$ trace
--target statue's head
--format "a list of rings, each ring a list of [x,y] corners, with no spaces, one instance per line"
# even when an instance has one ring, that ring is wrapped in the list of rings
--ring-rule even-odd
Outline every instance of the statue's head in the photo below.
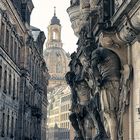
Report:
[[[75,73],[79,73],[80,72],[82,68],[82,63],[81,65],[80,59],[77,58],[75,62]]]
[[[87,82],[83,79],[79,80],[76,80],[75,83],[76,87],[80,90],[87,90],[87,92],[90,88]]]
[[[70,55],[71,59],[75,59],[76,57],[76,52],[74,52]]]
[[[75,77],[75,73],[71,71],[70,71],[66,73],[65,77],[67,84],[72,85],[74,81],[76,76]]]

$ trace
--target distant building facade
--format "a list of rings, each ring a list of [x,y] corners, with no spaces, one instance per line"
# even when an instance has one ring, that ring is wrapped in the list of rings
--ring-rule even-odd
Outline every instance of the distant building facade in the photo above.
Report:
[[[45,40],[45,36],[43,32],[36,28],[30,26],[30,16],[33,8],[34,8],[33,4],[31,0],[26,0],[22,1],[16,0],[2,0],[0,3],[0,139],[3,140],[7,139],[8,140],[32,140],[36,139],[41,140],[46,140],[46,130],[45,126],[47,117],[46,109],[47,111],[47,83],[49,75],[47,69],[45,62],[43,58],[43,44]]]
[[[48,37],[46,45],[46,49],[44,51],[44,58],[46,62],[50,76],[48,88],[48,103],[49,101],[48,110],[48,120],[47,124],[48,128],[47,133],[48,131],[48,140],[61,140],[66,138],[69,139],[69,135],[70,125],[69,118],[70,98],[70,89],[68,85],[66,84],[65,77],[66,72],[70,69],[68,68],[69,60],[69,54],[68,54],[64,51],[62,47],[63,45],[61,39],[61,27],[60,20],[56,17],[56,13],[54,11],[54,15],[52,18],[49,26],[48,27]],[[56,130],[57,134],[58,137],[51,137],[51,135],[55,135]],[[57,124],[57,130],[56,129],[55,127]],[[64,133],[64,135],[61,134]]]
[[[59,128],[56,124],[55,127],[51,128],[48,129],[48,135],[47,140],[69,140],[70,138],[70,133],[69,135],[70,131],[68,128]]]

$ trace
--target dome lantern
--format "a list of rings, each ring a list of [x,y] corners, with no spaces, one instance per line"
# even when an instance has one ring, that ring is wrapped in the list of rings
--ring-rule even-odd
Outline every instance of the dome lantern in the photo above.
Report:
[[[56,7],[54,7],[54,15],[51,20],[51,23],[48,27],[48,38],[46,47],[48,48],[51,47],[62,47],[61,36],[61,28],[60,21],[56,16]]]
[[[56,7],[54,7],[54,15],[51,20],[51,25],[59,25],[60,27],[61,23],[60,25],[60,20],[57,18],[56,13]]]

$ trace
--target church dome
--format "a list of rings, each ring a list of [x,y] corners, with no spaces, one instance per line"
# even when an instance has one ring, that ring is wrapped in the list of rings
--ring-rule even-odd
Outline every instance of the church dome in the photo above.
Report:
[[[49,47],[51,48],[46,48],[44,52],[44,56],[49,72],[49,73],[51,77],[51,79],[58,80],[64,79],[65,75],[68,70],[68,65],[70,57],[69,56],[63,49],[64,48],[56,47]]]
[[[57,15],[54,15],[51,20],[51,25],[60,25],[60,20],[55,16]]]

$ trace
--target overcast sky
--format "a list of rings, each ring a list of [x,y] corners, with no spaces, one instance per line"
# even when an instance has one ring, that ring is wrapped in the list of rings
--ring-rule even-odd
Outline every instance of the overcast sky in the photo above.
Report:
[[[45,32],[46,37],[47,39],[47,27],[50,23],[50,21],[54,14],[54,5],[56,8],[56,15],[60,20],[60,22],[62,26],[62,35],[61,37],[63,45],[63,49],[67,52],[69,52],[71,53],[76,50],[77,45],[76,47],[77,38],[74,34],[73,29],[72,31],[70,20],[68,15],[66,11],[66,10],[69,6],[70,2],[70,0],[32,0],[34,5],[34,8],[31,17],[31,25],[41,29],[41,30]]]

